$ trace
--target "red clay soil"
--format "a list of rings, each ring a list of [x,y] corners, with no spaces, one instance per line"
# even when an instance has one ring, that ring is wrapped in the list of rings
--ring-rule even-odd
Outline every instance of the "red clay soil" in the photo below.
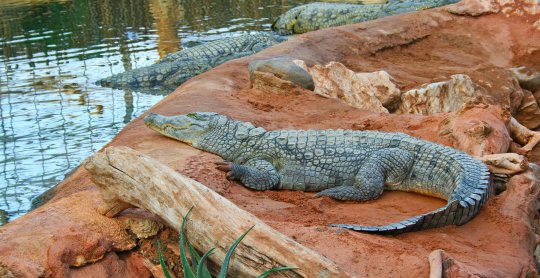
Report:
[[[445,79],[454,74],[468,74],[476,83],[481,84],[497,99],[505,85],[495,73],[514,66],[527,66],[540,71],[540,30],[533,25],[540,16],[492,14],[477,17],[457,16],[440,9],[400,15],[360,24],[323,30],[306,34],[255,55],[230,62],[192,79],[150,110],[156,113],[170,115],[199,111],[217,112],[270,129],[316,129],[333,128],[396,131],[448,145],[453,144],[449,139],[438,135],[437,130],[445,115],[426,116],[381,114],[351,108],[337,100],[322,98],[309,91],[273,95],[250,89],[247,67],[249,61],[279,56],[287,56],[304,60],[310,65],[339,61],[355,71],[385,70],[393,76],[402,90]],[[482,277],[529,277],[538,276],[532,254],[538,241],[533,226],[539,192],[536,180],[529,175],[517,175],[509,182],[507,191],[493,198],[475,219],[462,226],[451,226],[392,237],[366,234],[327,227],[333,223],[356,223],[366,225],[385,224],[430,211],[444,205],[445,201],[416,194],[400,192],[385,192],[380,199],[364,203],[336,201],[328,198],[314,198],[312,193],[285,191],[253,191],[225,179],[225,174],[215,169],[214,165],[220,158],[159,135],[144,126],[139,117],[124,129],[108,146],[129,146],[165,163],[179,172],[208,186],[286,235],[326,256],[353,275],[373,277],[427,277],[429,272],[428,254],[436,249],[442,249],[461,268],[448,274],[457,277],[475,274]],[[16,274],[24,269],[20,259],[38,270],[25,273],[50,275],[52,270],[65,269],[71,262],[62,261],[63,266],[55,266],[51,260],[61,260],[50,253],[59,246],[51,243],[54,239],[36,234],[58,232],[61,239],[75,233],[77,239],[90,231],[102,232],[102,228],[93,228],[99,223],[110,223],[94,210],[101,201],[85,170],[79,169],[56,190],[54,199],[43,207],[7,225],[0,229],[0,263]],[[118,256],[113,253],[121,250],[115,244],[130,242],[106,233],[115,227],[108,227],[98,247],[106,250],[96,255]],[[125,255],[115,263],[132,270],[138,261]],[[77,248],[59,242],[65,257],[73,258]],[[18,245],[28,249],[26,254],[9,255]],[[16,243],[17,232],[27,236]],[[481,110],[470,118],[483,118]],[[56,209],[64,214],[52,215],[50,209]],[[40,241],[31,245],[32,235]],[[68,207],[67,202],[81,202]],[[95,200],[78,200],[84,196]]]

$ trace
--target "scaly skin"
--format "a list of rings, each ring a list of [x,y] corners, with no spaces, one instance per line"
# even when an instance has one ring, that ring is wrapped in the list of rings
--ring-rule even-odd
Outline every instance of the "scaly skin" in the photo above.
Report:
[[[457,0],[392,0],[385,4],[364,5],[358,4],[332,3],[312,3],[296,7],[279,16],[272,26],[272,30],[282,35],[299,34],[308,32],[324,28],[356,23],[372,20],[385,16],[437,7],[458,2]]]
[[[364,201],[378,198],[384,189],[415,192],[447,199],[447,205],[435,211],[384,226],[362,226],[346,224],[332,225],[359,231],[386,234],[395,234],[444,226],[451,224],[461,225],[474,217],[490,196],[490,175],[487,168],[483,163],[460,151],[399,133],[387,133],[371,131],[335,130],[278,130],[268,132],[249,123],[237,121],[215,113],[196,112],[191,114],[166,117],[152,113],[144,119],[147,126],[166,136],[182,141],[200,149],[220,155],[228,161],[218,164],[218,168],[228,172],[228,177],[239,181],[248,187],[256,190],[283,189],[309,191],[319,191],[318,196],[329,196],[336,199]]]
[[[192,77],[204,72],[230,60],[250,55],[285,40],[281,37],[264,33],[262,34],[246,35],[218,40],[174,53],[167,56],[157,63],[149,66],[132,70],[114,75],[100,80],[98,83],[102,86],[117,88],[149,88],[158,86],[175,87],[186,81]]]

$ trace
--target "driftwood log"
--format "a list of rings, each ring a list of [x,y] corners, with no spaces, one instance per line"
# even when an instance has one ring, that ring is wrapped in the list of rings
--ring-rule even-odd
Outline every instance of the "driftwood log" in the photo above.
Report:
[[[194,206],[184,232],[198,251],[205,251],[216,246],[216,252],[209,258],[219,265],[223,260],[227,250],[238,237],[254,225],[253,230],[245,237],[237,248],[229,269],[231,277],[252,277],[261,273],[270,268],[280,266],[295,266],[299,269],[276,273],[280,277],[350,277],[350,275],[339,268],[336,264],[314,251],[281,234],[251,214],[241,209],[231,202],[200,183],[184,176],[155,160],[127,147],[109,147],[104,152],[95,154],[85,162],[85,167],[91,175],[92,179],[99,187],[106,205],[101,212],[109,217],[113,217],[124,209],[132,206],[141,207],[161,217],[170,227],[179,230],[183,216]]]
[[[442,263],[443,257],[443,251],[439,249],[438,249],[431,252],[428,257],[429,262],[430,266],[430,273],[429,278],[442,278],[443,276],[443,261]]]
[[[486,155],[479,157],[474,157],[477,159],[484,162],[488,167],[490,171],[494,174],[499,174],[514,175],[526,171],[529,167],[528,159],[524,156],[514,153],[501,153],[499,154],[494,154]]]

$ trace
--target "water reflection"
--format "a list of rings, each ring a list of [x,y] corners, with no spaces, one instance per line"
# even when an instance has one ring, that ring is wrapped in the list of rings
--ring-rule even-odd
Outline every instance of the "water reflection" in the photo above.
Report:
[[[183,6],[179,5],[173,0],[150,0],[151,7],[150,11],[156,23],[156,32],[159,37],[157,44],[157,48],[160,58],[164,58],[167,54],[176,52],[180,50],[180,40],[177,32],[176,31],[176,23],[178,19],[184,17],[184,13]]]
[[[248,32],[269,31],[272,19],[293,6],[314,1],[259,0],[90,0],[2,0],[0,4],[0,142],[0,211],[6,211],[11,220],[30,210],[30,200],[63,179],[66,173],[79,165],[82,160],[111,140],[125,124],[142,113],[163,97],[159,92],[146,92],[126,90],[115,90],[94,85],[96,81],[104,77],[131,69],[149,65],[169,53],[220,38],[239,35]]]

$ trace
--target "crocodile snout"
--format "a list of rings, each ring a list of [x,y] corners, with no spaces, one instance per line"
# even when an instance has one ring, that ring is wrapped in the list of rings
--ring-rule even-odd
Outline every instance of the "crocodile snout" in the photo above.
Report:
[[[151,113],[149,114],[143,119],[146,125],[151,124],[149,123],[154,123],[158,114],[154,113]]]
[[[155,113],[150,113],[143,119],[145,124],[150,128],[156,130],[156,128],[161,129],[161,128],[164,123],[163,118],[164,117],[160,115]]]

